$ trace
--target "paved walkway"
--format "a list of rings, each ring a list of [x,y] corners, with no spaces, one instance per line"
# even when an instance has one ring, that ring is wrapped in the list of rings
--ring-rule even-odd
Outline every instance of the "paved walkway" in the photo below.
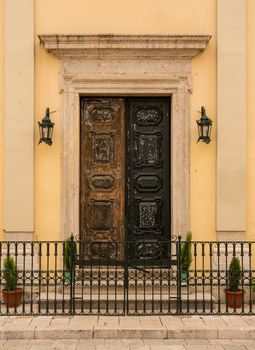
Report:
[[[63,350],[255,350],[255,341],[247,339],[247,340],[237,340],[189,339],[176,339],[172,340],[168,339],[146,339],[142,340],[136,339],[106,339],[108,340],[98,339],[87,340],[83,339],[77,340],[73,339],[57,340],[34,339],[32,340],[13,340],[1,341],[0,349],[19,350],[19,349],[44,350],[60,349]]]
[[[146,317],[99,317],[95,316],[55,317],[44,316],[38,317],[0,317],[0,349],[48,349],[123,350],[222,350],[255,350],[255,316],[201,316],[180,317],[168,316],[154,317],[150,316]]]

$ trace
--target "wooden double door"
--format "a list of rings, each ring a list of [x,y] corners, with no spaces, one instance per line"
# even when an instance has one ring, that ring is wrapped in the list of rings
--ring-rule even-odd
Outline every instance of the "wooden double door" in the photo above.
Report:
[[[109,98],[81,97],[80,150],[80,239],[86,242],[86,256],[97,259],[118,259],[123,260],[125,256],[130,259],[161,259],[164,254],[161,242],[169,240],[171,236],[170,225],[170,99],[146,97]]]

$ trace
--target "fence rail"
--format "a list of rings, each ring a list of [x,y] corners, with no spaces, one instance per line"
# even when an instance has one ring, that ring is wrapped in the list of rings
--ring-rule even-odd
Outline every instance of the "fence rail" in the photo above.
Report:
[[[202,242],[194,241],[190,243],[192,262],[186,274],[183,265],[183,247],[185,243],[180,238],[170,241],[158,241],[132,242],[102,241],[98,243],[74,241],[70,244],[65,241],[0,242],[0,315],[207,315],[220,314],[229,315],[236,314],[255,315],[254,295],[255,275],[255,242]],[[5,293],[6,285],[10,287],[12,282],[20,290],[21,300],[19,305],[17,293],[14,294],[14,301],[11,300],[13,293]],[[240,269],[238,271],[238,262],[232,263],[233,257],[238,258]],[[13,259],[14,265],[6,264]],[[238,284],[233,289],[233,280]]]

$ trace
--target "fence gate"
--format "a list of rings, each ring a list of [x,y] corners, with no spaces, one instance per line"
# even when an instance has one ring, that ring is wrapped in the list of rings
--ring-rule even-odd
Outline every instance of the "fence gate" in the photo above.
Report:
[[[142,259],[140,256],[136,257],[135,254],[127,256],[124,260],[119,260],[118,250],[116,250],[114,257],[103,259],[87,259],[81,254],[78,255],[75,263],[75,271],[70,282],[70,295],[71,305],[70,314],[123,315],[132,315],[175,314],[179,313],[180,291],[180,281],[178,271],[177,261],[176,242],[164,241],[158,243],[160,247],[160,251],[164,252],[160,259]],[[124,244],[126,252],[132,251],[136,249],[137,241],[126,241]],[[80,252],[86,251],[86,246],[91,242],[80,242]],[[104,247],[104,251],[107,251],[112,242],[107,242]],[[123,242],[114,242],[116,247],[123,246]],[[170,249],[171,244],[175,247]]]

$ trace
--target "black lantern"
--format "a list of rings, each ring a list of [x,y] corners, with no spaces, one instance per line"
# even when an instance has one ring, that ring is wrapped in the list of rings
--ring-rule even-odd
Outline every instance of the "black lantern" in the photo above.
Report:
[[[46,108],[46,111],[45,116],[42,120],[41,122],[38,122],[39,126],[40,136],[39,144],[43,142],[51,146],[52,144],[52,140],[53,128],[55,124],[50,119],[49,115],[50,115],[50,111],[49,108]],[[55,113],[53,112],[51,112],[51,113]]]
[[[211,132],[212,124],[212,120],[206,116],[206,112],[204,107],[202,105],[201,110],[201,116],[200,120],[197,120],[198,130],[199,137],[197,141],[198,143],[201,139],[201,141],[207,143],[205,144],[209,144],[211,140],[210,136]]]

